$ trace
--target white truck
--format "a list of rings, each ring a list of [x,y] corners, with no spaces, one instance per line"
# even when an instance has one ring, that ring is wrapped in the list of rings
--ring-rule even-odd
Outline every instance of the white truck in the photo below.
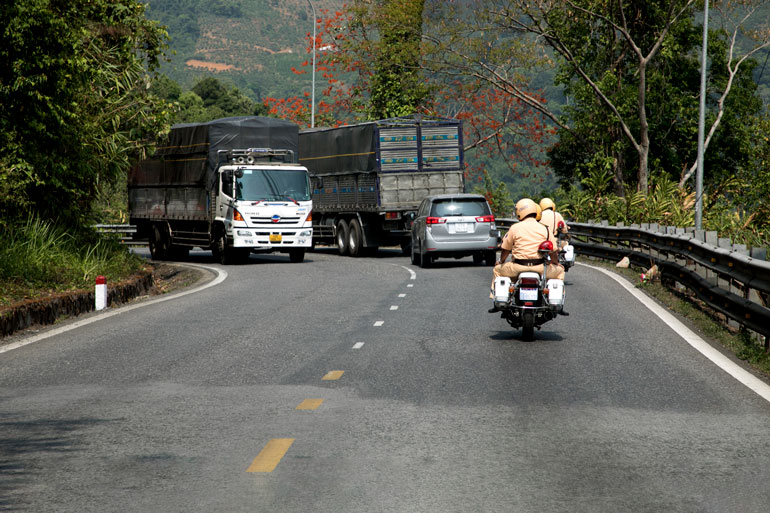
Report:
[[[219,119],[204,123],[174,125],[167,139],[151,158],[142,161],[130,171],[128,183],[130,223],[136,226],[134,239],[148,239],[152,258],[156,260],[184,258],[193,246],[211,250],[215,259],[222,264],[243,262],[251,252],[287,252],[291,262],[303,262],[306,249],[312,246],[312,206],[309,175],[305,167],[297,163],[298,125],[279,119],[251,116]]]

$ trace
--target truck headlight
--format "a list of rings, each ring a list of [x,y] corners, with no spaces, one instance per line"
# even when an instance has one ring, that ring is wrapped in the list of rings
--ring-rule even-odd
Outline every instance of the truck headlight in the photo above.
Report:
[[[250,236],[253,234],[249,231],[245,230],[237,230],[237,235],[242,236]]]
[[[308,237],[312,236],[312,230],[303,230],[305,231],[301,231],[298,235],[300,237]]]

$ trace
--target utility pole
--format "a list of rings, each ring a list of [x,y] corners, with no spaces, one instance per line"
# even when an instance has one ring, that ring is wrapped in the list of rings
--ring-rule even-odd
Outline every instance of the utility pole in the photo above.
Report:
[[[316,62],[316,26],[317,22],[316,17],[316,12],[313,4],[311,0],[308,0],[312,10],[313,16],[313,26],[312,49],[312,78],[311,101],[311,128],[314,128],[315,98],[315,84]]]
[[[696,179],[695,227],[697,229],[702,229],[703,207],[702,197],[703,193],[704,143],[705,114],[706,102],[707,55],[708,35],[708,13],[709,1],[705,0],[704,5],[703,38],[702,48],[701,67],[700,105],[699,112],[698,147]]]

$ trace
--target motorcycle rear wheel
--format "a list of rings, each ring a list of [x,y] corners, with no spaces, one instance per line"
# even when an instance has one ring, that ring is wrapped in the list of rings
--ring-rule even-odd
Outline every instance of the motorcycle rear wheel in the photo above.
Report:
[[[522,319],[522,339],[525,341],[530,341],[534,340],[534,313],[530,312],[524,312]]]

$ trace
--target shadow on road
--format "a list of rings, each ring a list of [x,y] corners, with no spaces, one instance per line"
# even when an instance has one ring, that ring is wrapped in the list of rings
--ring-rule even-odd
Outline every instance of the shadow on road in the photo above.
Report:
[[[84,431],[91,427],[112,421],[92,418],[65,419],[9,420],[7,414],[0,422],[0,511],[27,511],[23,489],[38,480],[36,474],[43,465],[51,465],[50,461],[55,455],[79,451],[86,443],[86,435]]]

